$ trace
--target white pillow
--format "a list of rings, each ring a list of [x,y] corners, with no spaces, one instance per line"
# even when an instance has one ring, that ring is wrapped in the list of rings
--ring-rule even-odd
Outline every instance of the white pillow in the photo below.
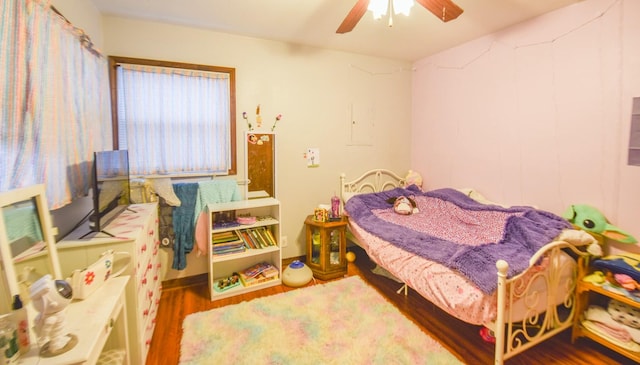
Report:
[[[471,198],[476,201],[483,204],[490,205],[495,205],[507,208],[508,206],[488,200],[481,194],[474,189],[468,188],[464,188],[462,189],[458,189],[458,190]]]

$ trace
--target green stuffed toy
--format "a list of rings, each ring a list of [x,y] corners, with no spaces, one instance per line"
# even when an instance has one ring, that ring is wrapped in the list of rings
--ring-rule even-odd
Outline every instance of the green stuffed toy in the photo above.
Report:
[[[588,205],[572,205],[563,213],[563,217],[575,226],[588,232],[595,233],[603,236],[618,242],[632,244],[637,243],[637,241],[632,235],[609,223],[605,216],[596,208]]]

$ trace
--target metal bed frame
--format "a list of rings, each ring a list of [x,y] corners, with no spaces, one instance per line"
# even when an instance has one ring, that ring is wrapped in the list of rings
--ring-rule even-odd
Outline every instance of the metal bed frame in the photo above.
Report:
[[[529,268],[522,273],[511,278],[506,278],[509,265],[505,259],[496,261],[497,277],[497,316],[493,322],[485,325],[494,335],[496,339],[494,361],[497,365],[572,326],[575,313],[575,290],[577,281],[578,265],[586,265],[588,254],[586,250],[588,245],[578,246],[565,241],[551,241],[539,250],[529,261]],[[405,186],[407,180],[391,171],[384,169],[375,169],[366,172],[355,180],[347,181],[345,173],[340,175],[341,198],[344,203],[349,196],[355,194],[377,192]],[[569,279],[562,279],[562,273],[570,263],[561,264],[562,250],[575,256],[577,263],[576,268]],[[512,310],[515,301],[525,302],[526,314],[524,319],[514,321],[515,315]],[[549,269],[542,271],[536,270],[536,263],[545,256],[549,261]],[[541,278],[548,290],[535,290],[530,284]],[[407,283],[397,291],[407,293]],[[558,302],[558,295],[563,299]],[[355,237],[351,236],[357,244]]]

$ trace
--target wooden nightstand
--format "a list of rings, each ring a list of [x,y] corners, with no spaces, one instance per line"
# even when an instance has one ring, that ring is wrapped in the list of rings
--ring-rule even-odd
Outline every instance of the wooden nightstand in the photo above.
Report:
[[[326,280],[340,277],[346,275],[347,271],[346,248],[346,234],[347,218],[345,217],[338,221],[321,222],[314,220],[314,215],[310,215],[305,219],[306,231],[306,244],[307,248],[306,257],[306,264],[310,267],[313,272],[315,277],[322,280]]]

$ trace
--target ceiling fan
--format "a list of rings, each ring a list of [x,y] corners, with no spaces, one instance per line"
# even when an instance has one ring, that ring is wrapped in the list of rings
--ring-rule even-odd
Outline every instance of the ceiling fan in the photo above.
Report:
[[[440,19],[445,22],[455,19],[464,11],[450,0],[416,0],[419,4],[431,12]],[[347,15],[335,33],[343,34],[352,31],[356,25],[366,12],[369,6],[370,0],[358,0],[351,10]],[[391,7],[394,1],[393,0],[389,1]]]

